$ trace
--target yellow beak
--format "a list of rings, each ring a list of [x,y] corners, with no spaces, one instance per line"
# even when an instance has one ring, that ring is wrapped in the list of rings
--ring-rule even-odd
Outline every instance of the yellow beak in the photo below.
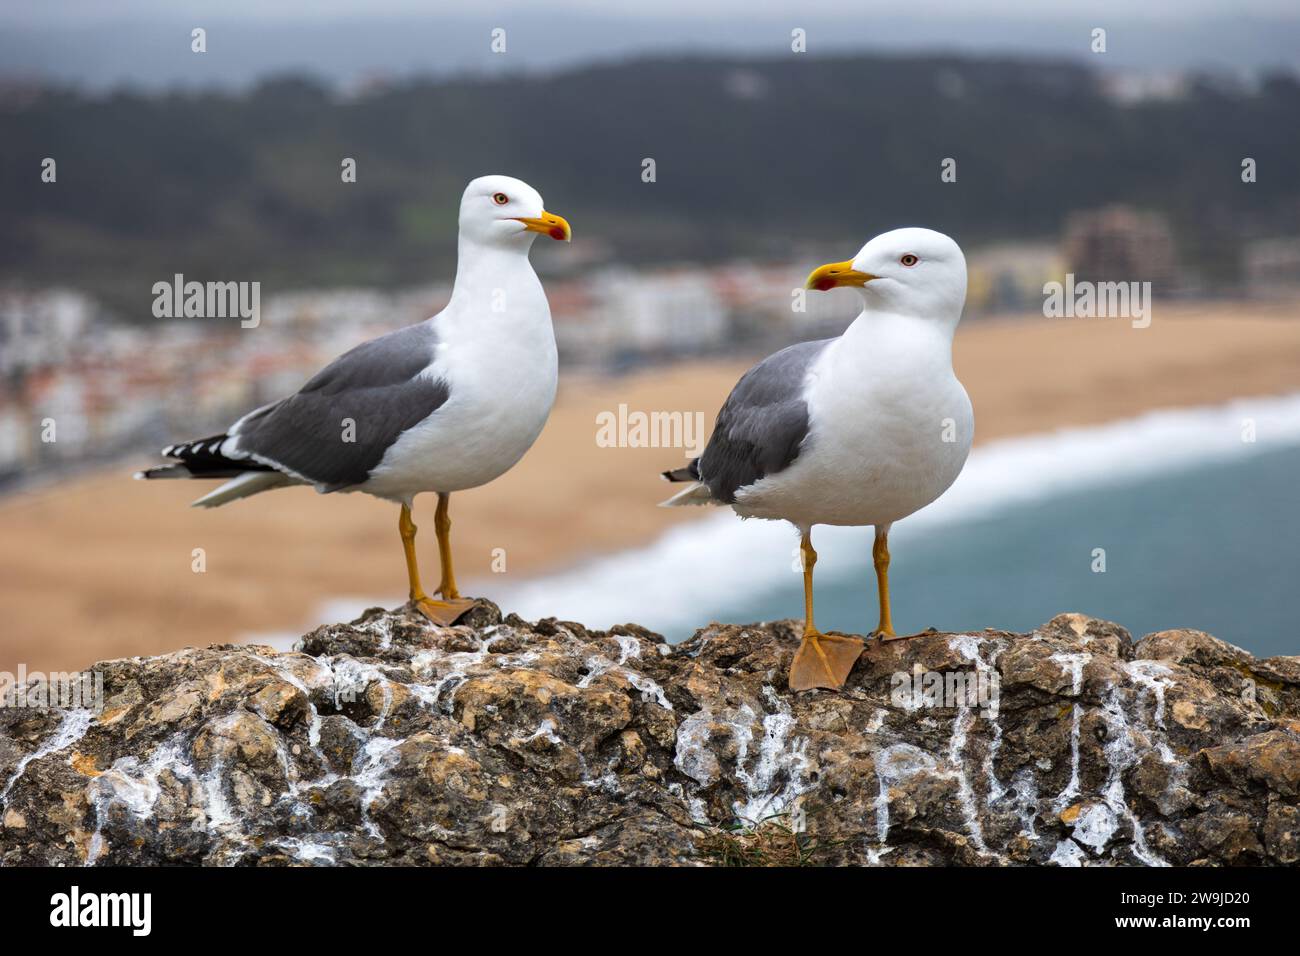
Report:
[[[853,286],[860,287],[877,277],[871,274],[860,272],[854,269],[852,260],[830,263],[817,268],[808,277],[805,288],[820,291],[827,291],[838,286]]]
[[[571,229],[569,224],[563,217],[543,211],[540,217],[532,218],[520,217],[516,220],[523,223],[527,231],[532,231],[547,235],[556,240],[571,241]]]

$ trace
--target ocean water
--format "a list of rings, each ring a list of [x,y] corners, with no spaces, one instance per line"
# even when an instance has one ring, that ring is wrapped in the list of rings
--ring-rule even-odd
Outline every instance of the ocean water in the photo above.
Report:
[[[1078,611],[1119,622],[1136,636],[1179,626],[1204,630],[1262,656],[1300,652],[1300,394],[1200,408],[1162,411],[1107,425],[997,442],[976,449],[957,483],[937,503],[896,525],[891,535],[893,620],[900,633],[933,627],[957,631],[997,627],[1025,631],[1064,611]],[[502,586],[502,579],[481,582],[505,607],[530,618],[554,615],[601,627],[632,620],[680,641],[711,620],[742,623],[803,615],[795,531],[782,522],[743,521],[722,508],[703,521],[674,528],[650,546],[603,559],[542,579]],[[863,634],[875,625],[877,612],[870,529],[815,528],[817,622],[820,628]],[[1095,571],[1095,549],[1104,549],[1105,571]],[[1254,441],[1242,441],[1245,428],[1254,428]]]
[[[1064,494],[934,530],[893,546],[890,574],[895,628],[905,634],[931,626],[947,631],[989,626],[1025,632],[1064,610],[1077,610],[1121,623],[1137,637],[1153,631],[1183,627],[1206,631],[1262,656],[1300,653],[1300,610],[1295,599],[1300,569],[1300,446],[1228,463],[1207,464],[1170,474]],[[860,633],[876,625],[878,604],[870,557],[871,534],[863,533],[859,553],[834,570],[819,562],[815,593],[818,627]],[[741,602],[722,602],[711,613],[722,620],[764,619],[800,615],[803,587],[795,574],[786,585]],[[1105,572],[1093,571],[1095,548],[1104,549]]]

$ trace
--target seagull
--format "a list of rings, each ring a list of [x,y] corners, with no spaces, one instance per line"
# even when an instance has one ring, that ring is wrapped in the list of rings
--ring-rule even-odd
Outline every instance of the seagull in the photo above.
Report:
[[[422,322],[367,341],[334,360],[290,397],[257,409],[237,420],[225,433],[166,447],[161,455],[176,462],[135,474],[137,478],[227,479],[224,484],[192,503],[205,509],[280,487],[310,484],[319,493],[360,492],[400,504],[399,529],[408,573],[410,601],[431,621],[450,625],[476,603],[460,596],[455,580],[450,539],[450,493],[487,484],[513,467],[534,443],[549,416],[557,389],[557,351],[547,298],[527,255],[538,233],[569,242],[572,230],[564,218],[545,211],[541,195],[526,183],[507,176],[484,176],[469,183],[460,203],[457,271],[450,300],[441,312]],[[435,522],[442,572],[436,601],[421,586],[415,550],[416,529],[411,513],[416,494],[437,492]]]
[[[796,344],[769,356],[743,375],[721,409],[705,452],[684,468],[662,473],[666,480],[691,483],[663,505],[726,504],[743,518],[785,519],[799,530],[805,600],[805,628],[789,674],[790,689],[841,688],[865,645],[860,639],[819,633],[814,624],[812,574],[817,559],[810,533],[813,525],[874,526],[873,562],[877,579],[880,617],[876,632],[882,640],[897,638],[892,625],[888,584],[888,535],[892,524],[933,502],[954,482],[967,460],[974,429],[973,407],[951,364],[952,341],[964,305],[967,277],[964,255],[954,240],[930,229],[903,228],[871,238],[852,260],[824,265],[811,272],[805,288],[821,291],[850,286],[862,296],[864,309],[840,337]]]

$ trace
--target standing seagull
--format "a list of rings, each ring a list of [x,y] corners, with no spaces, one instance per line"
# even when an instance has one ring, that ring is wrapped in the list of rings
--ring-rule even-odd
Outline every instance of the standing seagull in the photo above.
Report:
[[[825,265],[812,272],[805,287],[823,291],[839,286],[857,287],[864,301],[863,311],[839,338],[796,344],[769,357],[744,374],[721,410],[705,453],[686,467],[663,474],[670,481],[689,481],[693,484],[663,504],[670,506],[712,503],[730,504],[740,516],[789,520],[800,531],[806,614],[805,631],[788,676],[791,689],[841,688],[864,646],[860,639],[820,634],[814,626],[812,572],[816,559],[810,536],[814,524],[875,526],[873,553],[880,608],[878,632],[883,638],[895,637],[890,616],[887,536],[892,523],[933,502],[953,483],[966,461],[973,435],[973,408],[951,365],[951,345],[966,297],[966,268],[963,254],[954,240],[931,230],[906,227],[870,239],[853,260]]]
[[[451,624],[475,602],[460,597],[454,577],[450,539],[449,494],[488,483],[513,467],[538,437],[553,405],[557,384],[557,353],[547,298],[527,256],[536,233],[567,241],[572,237],[567,221],[544,210],[541,196],[523,181],[503,176],[488,176],[472,180],[462,198],[459,215],[458,266],[448,306],[430,319],[371,340],[342,355],[310,379],[298,393],[245,415],[223,434],[171,446],[161,452],[177,462],[136,474],[138,478],[230,479],[193,504],[213,507],[274,488],[307,483],[321,493],[360,491],[401,504],[399,526],[409,578],[410,599],[431,621]],[[435,520],[441,563],[440,601],[426,595],[419,580],[411,506],[420,492],[438,492]]]

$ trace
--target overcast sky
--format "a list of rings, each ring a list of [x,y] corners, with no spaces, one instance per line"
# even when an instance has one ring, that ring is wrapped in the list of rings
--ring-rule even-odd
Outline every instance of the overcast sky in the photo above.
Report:
[[[322,20],[342,17],[407,16],[485,16],[503,14],[590,12],[604,17],[713,19],[730,16],[772,19],[783,17],[781,3],[755,4],[754,0],[622,0],[404,0],[149,0],[0,0],[0,17],[8,22],[51,25],[148,17],[200,16],[215,19],[285,19]],[[981,16],[1022,17],[1037,20],[1064,18],[1122,16],[1129,18],[1185,20],[1190,16],[1251,16],[1300,18],[1300,5],[1293,0],[1146,0],[1138,5],[1131,0],[1016,0],[913,0],[904,3],[852,0],[792,0],[787,5],[790,17],[843,15],[856,19],[940,16],[953,16],[964,19]]]
[[[185,0],[0,0],[0,80],[40,78],[90,89],[197,87],[244,88],[267,76],[287,72],[306,73],[344,88],[373,79],[525,70],[550,71],[641,56],[695,54],[770,57],[790,54],[790,30],[805,29],[809,55],[935,52],[976,56],[1008,55],[1085,64],[1097,69],[1150,72],[1193,69],[1252,76],[1278,67],[1300,73],[1300,1],[1285,0],[1129,0],[637,0]],[[489,35],[498,25],[509,30],[508,56],[489,48]],[[207,53],[198,58],[191,51],[190,30],[201,26],[207,30]],[[1091,31],[1100,26],[1108,31],[1104,58],[1091,49]]]

